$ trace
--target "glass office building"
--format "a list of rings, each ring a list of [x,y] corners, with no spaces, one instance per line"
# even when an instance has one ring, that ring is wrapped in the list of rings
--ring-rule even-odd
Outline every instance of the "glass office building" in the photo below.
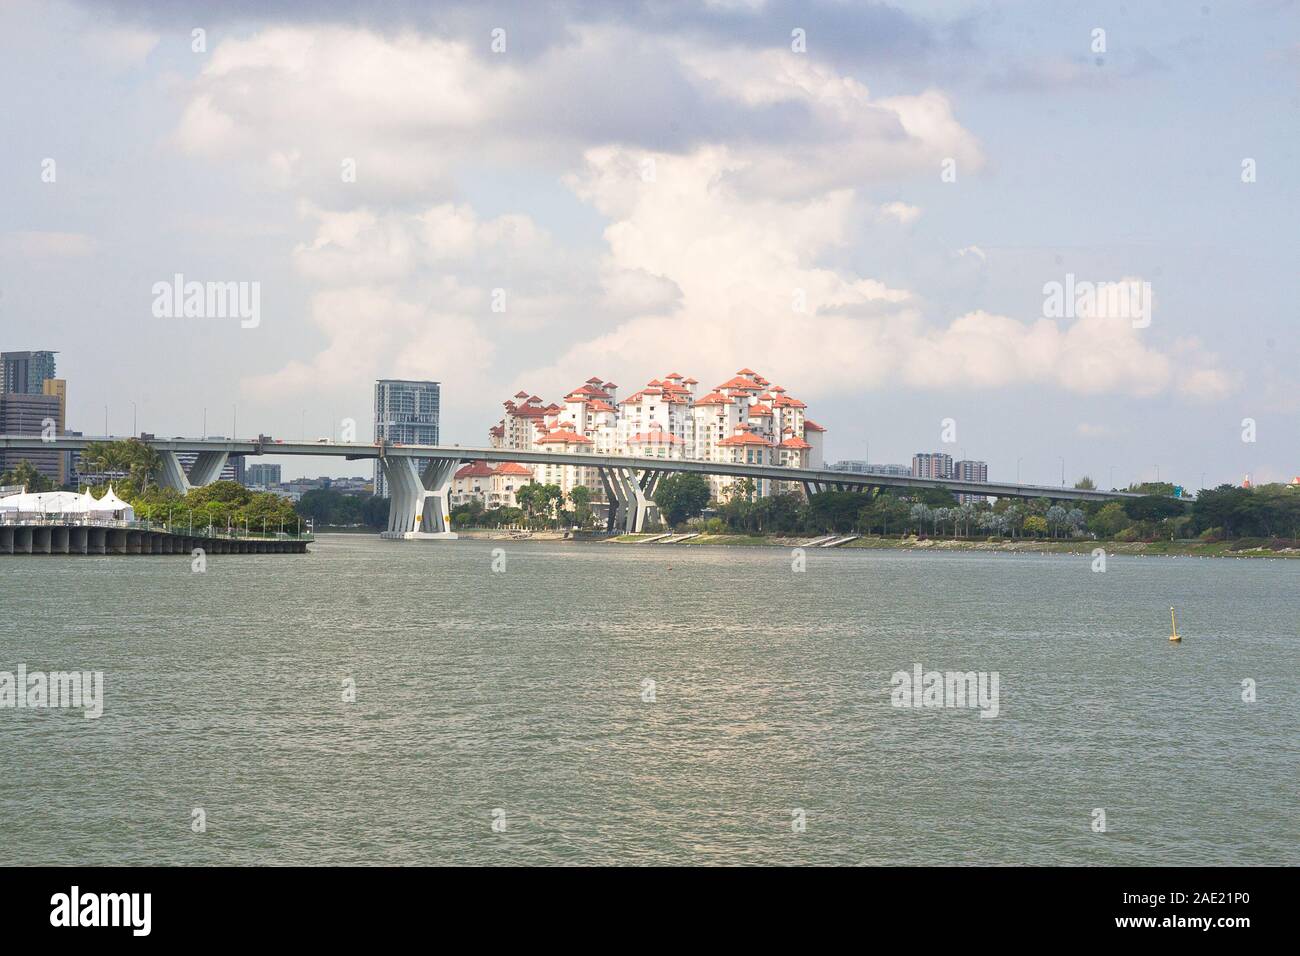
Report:
[[[374,441],[412,445],[437,445],[439,441],[440,383],[430,381],[378,380],[375,385],[374,428]],[[382,465],[376,460],[374,480],[375,496],[385,497],[388,493]],[[426,460],[417,460],[417,466],[422,470]]]
[[[44,394],[44,384],[47,380],[55,378],[55,351],[24,351],[22,352],[0,352],[0,392],[35,395]]]

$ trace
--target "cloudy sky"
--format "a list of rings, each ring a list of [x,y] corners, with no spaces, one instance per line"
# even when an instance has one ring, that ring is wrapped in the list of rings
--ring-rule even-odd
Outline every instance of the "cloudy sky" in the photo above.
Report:
[[[1300,475],[1300,348],[1296,336],[1300,12],[1294,2],[954,3],[767,2],[482,4],[384,2],[361,14],[353,3],[32,2],[0,0],[0,349],[55,349],[69,386],[69,426],[90,433],[131,431],[133,402],[141,430],[174,434],[227,433],[316,439],[351,417],[368,440],[375,377],[441,380],[444,441],[483,445],[505,398],[522,388],[550,400],[595,374],[629,389],[676,370],[710,385],[749,365],[807,402],[827,433],[827,457],[905,463],[922,448],[989,460],[991,478],[1050,483],[1088,473],[1104,485],[1161,477],[1193,485]],[[259,283],[259,320],[156,315],[154,286],[179,274],[188,281]],[[1082,302],[1054,311],[1044,288],[1068,279],[1149,290],[1149,323]],[[365,465],[286,460],[286,474],[367,473]],[[941,443],[941,422],[951,418],[957,441]],[[1255,421],[1256,442],[1242,441],[1245,418]]]

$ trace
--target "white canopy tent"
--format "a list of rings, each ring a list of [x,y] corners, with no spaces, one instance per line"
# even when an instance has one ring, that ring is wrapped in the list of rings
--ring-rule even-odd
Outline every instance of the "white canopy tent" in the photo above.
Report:
[[[73,492],[56,491],[39,493],[23,493],[0,498],[0,510],[48,514],[84,513],[81,495]]]
[[[86,506],[92,513],[111,513],[114,517],[126,520],[134,520],[135,514],[132,506],[118,497],[110,486],[103,496],[97,500],[91,498]],[[90,497],[88,492],[86,497]]]
[[[131,505],[119,498],[110,488],[101,499],[96,499],[88,492],[84,494],[62,491],[35,493],[24,493],[0,497],[0,511],[47,515],[91,515],[129,520],[135,520],[135,512]]]

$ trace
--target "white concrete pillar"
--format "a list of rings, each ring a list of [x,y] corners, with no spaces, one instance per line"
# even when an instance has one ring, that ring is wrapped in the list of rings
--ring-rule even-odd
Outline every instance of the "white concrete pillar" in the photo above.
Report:
[[[380,459],[390,494],[390,507],[388,529],[382,536],[397,538],[432,538],[453,539],[457,537],[450,528],[449,488],[458,459],[430,459],[422,476],[418,474],[416,461],[410,457],[385,457]]]
[[[218,479],[229,458],[229,453],[224,451],[206,451],[199,454],[189,473],[188,479],[191,485],[198,487],[202,487],[212,483]]]
[[[190,484],[187,476],[175,452],[169,451],[160,451],[160,455],[162,463],[158,476],[158,483],[161,487],[173,489],[184,495],[190,490]]]

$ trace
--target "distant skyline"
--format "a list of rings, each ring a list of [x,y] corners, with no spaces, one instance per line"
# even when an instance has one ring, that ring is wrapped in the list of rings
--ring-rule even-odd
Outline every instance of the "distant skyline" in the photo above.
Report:
[[[522,389],[551,402],[594,375],[632,389],[675,370],[711,386],[749,365],[817,406],[827,458],[906,464],[918,450],[989,462],[989,478],[1055,484],[1088,474],[1101,486],[1162,478],[1190,485],[1291,480],[1300,470],[1300,346],[1296,334],[1300,12],[1293,2],[1092,4],[1083,9],[1012,3],[880,4],[720,2],[689,8],[630,5],[346,4],[50,3],[17,0],[0,7],[0,99],[6,119],[0,235],[0,351],[54,350],[68,389],[68,427],[88,433],[132,427],[162,435],[192,435],[238,432],[308,440],[338,433],[345,418],[369,441],[376,378],[441,381],[441,441],[483,446],[505,399]],[[1149,312],[1119,317],[1049,289],[1129,281]],[[155,286],[180,277],[208,285],[205,315],[186,318],[180,294],[159,308]],[[290,477],[370,473],[368,464],[267,457]]]

